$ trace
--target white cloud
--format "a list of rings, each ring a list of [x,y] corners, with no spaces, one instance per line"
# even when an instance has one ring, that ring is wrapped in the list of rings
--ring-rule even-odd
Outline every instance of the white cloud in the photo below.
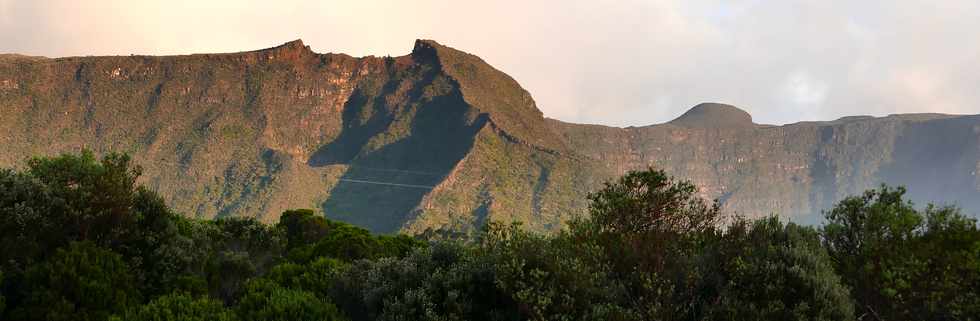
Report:
[[[807,72],[803,71],[797,71],[789,76],[785,81],[785,85],[782,92],[790,103],[798,105],[809,106],[819,105],[825,102],[827,91],[827,85],[820,81],[811,78]]]
[[[751,0],[726,1],[640,0],[602,1],[568,0],[517,1],[385,0],[289,0],[277,1],[239,0],[145,0],[0,0],[0,51],[51,56],[130,53],[163,54],[252,50],[302,37],[314,50],[364,55],[407,54],[415,38],[429,38],[478,55],[513,76],[531,91],[545,115],[571,121],[625,125],[641,125],[669,120],[702,100],[733,103],[748,110],[758,122],[785,123],[800,120],[831,119],[850,114],[884,114],[900,112],[980,113],[980,43],[973,41],[980,27],[980,2],[971,0],[927,1],[831,1],[809,0],[767,2]]]

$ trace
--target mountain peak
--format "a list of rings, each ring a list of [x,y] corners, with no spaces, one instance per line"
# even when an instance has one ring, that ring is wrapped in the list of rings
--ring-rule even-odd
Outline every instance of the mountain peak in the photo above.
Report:
[[[417,39],[411,55],[416,61],[433,62],[458,85],[465,101],[481,113],[486,113],[494,125],[512,138],[527,144],[555,152],[563,151],[565,147],[561,140],[551,132],[545,124],[543,114],[537,107],[530,94],[508,75],[496,69],[478,56],[441,44],[433,40]]]
[[[417,61],[438,61],[437,47],[443,47],[436,42],[432,40],[421,39],[417,39],[410,56],[414,57]]]
[[[253,53],[257,53],[263,56],[261,59],[276,60],[291,61],[298,62],[315,54],[309,46],[305,45],[301,39],[297,39],[274,47],[254,51]]]
[[[439,43],[434,40],[426,39],[416,39],[415,46],[416,49],[428,47],[442,46]]]
[[[308,45],[307,47],[302,40],[303,39],[294,39],[296,40],[289,41],[279,46],[276,47],[279,48],[287,48],[302,49],[304,48],[308,49]]]
[[[295,40],[289,41],[277,46],[259,50],[257,51],[292,51],[296,52],[301,51],[312,51],[309,46],[305,45],[301,38]]]
[[[742,127],[754,125],[751,114],[737,107],[731,105],[719,103],[702,103],[695,106],[677,118],[668,123],[685,127]]]

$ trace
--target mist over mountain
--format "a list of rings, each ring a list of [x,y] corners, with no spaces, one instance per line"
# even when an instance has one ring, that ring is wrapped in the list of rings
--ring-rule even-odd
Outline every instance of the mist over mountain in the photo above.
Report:
[[[959,205],[972,215],[980,211],[980,115],[905,114],[877,118],[860,116],[776,126],[753,123],[751,115],[734,106],[717,103],[699,104],[669,123],[625,128],[567,123],[545,118],[531,97],[515,80],[473,55],[426,40],[417,40],[411,54],[398,57],[363,57],[313,52],[299,40],[268,49],[239,53],[174,56],[127,56],[47,58],[0,54],[0,166],[15,167],[27,157],[90,149],[98,153],[128,151],[144,169],[143,184],[161,193],[174,208],[194,217],[253,216],[272,223],[286,208],[321,208],[328,216],[380,232],[473,229],[489,221],[521,221],[534,230],[555,230],[572,215],[584,213],[588,193],[629,170],[654,167],[696,183],[702,196],[719,200],[724,209],[753,217],[775,214],[802,222],[816,222],[819,212],[844,197],[884,183],[908,186],[911,198],[918,202],[936,201]]]

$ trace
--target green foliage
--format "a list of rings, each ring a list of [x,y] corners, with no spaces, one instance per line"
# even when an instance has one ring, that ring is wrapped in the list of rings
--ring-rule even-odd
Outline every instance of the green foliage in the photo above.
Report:
[[[783,225],[776,216],[753,222],[739,220],[729,227],[721,241],[715,247],[721,268],[715,273],[725,281],[717,283],[717,293],[719,300],[702,301],[712,320],[845,320],[853,317],[853,308],[848,291],[834,271],[830,257],[822,247],[816,230],[791,223]]]
[[[120,252],[130,259],[145,294],[153,296],[166,294],[179,290],[201,295],[207,288],[202,279],[199,266],[210,256],[208,251],[210,239],[197,235],[193,230],[185,227],[182,231],[181,225],[190,225],[195,224],[172,212],[158,195],[140,187],[135,194],[133,213],[137,218],[137,225],[135,229],[133,240],[120,246]]]
[[[223,139],[230,140],[238,140],[246,138],[252,137],[254,134],[252,129],[238,124],[234,124],[232,125],[228,125],[221,128],[220,134]]]
[[[718,202],[710,205],[696,196],[696,187],[689,182],[676,180],[662,171],[651,170],[630,172],[614,183],[607,183],[604,188],[588,197],[591,201],[589,218],[572,223],[572,231],[575,239],[598,247],[609,267],[613,277],[624,283],[632,309],[646,319],[667,318],[698,315],[699,298],[697,294],[701,282],[713,272],[708,265],[701,264],[708,241],[717,238],[720,215]]]
[[[307,209],[285,211],[276,227],[284,234],[290,259],[297,262],[307,262],[319,257],[327,257],[334,258],[349,262],[360,259],[374,259],[384,257],[402,257],[415,248],[425,246],[424,242],[404,235],[390,236],[385,235],[375,236],[365,229],[345,223],[328,220],[322,216],[315,215],[314,211]]]
[[[980,251],[980,231],[976,219],[965,217],[957,208],[928,206],[924,212],[926,221],[914,247],[914,255],[926,263],[918,277],[914,279],[912,285],[913,313],[922,316],[931,316],[935,318],[968,320],[980,317]]]
[[[387,258],[374,261],[363,260],[356,262],[339,277],[334,299],[353,320],[516,320],[516,307],[510,297],[496,288],[494,262],[486,257],[474,255],[471,250],[454,243],[437,243],[431,247],[418,249],[403,259]]]
[[[213,296],[229,302],[239,295],[248,279],[261,275],[281,260],[282,250],[282,239],[278,230],[263,224],[252,218],[223,218],[215,221],[210,241],[214,246],[214,256],[208,261],[207,276],[210,287],[210,292]]]
[[[691,182],[677,180],[667,175],[664,171],[651,169],[644,171],[631,171],[616,182],[605,184],[604,188],[588,197],[591,202],[589,210],[592,226],[600,233],[621,235],[625,237],[636,237],[651,233],[679,233],[712,231],[717,225],[719,218],[719,207],[717,203],[709,205],[696,195],[697,189]]]
[[[0,171],[0,266],[10,271],[17,271],[42,259],[44,255],[67,243],[66,237],[61,232],[60,216],[67,211],[65,202],[56,195],[46,186],[38,180],[26,174],[4,169]]]
[[[602,274],[602,268],[607,267],[606,277],[596,279],[592,283],[603,285],[600,298],[614,298],[603,311],[618,313],[604,319],[731,320],[736,319],[837,320],[852,317],[852,311],[847,290],[833,271],[829,256],[821,246],[816,231],[791,224],[786,226],[774,218],[750,223],[739,218],[726,229],[718,228],[721,217],[717,203],[710,205],[696,196],[696,189],[688,182],[675,180],[661,171],[630,172],[591,196],[590,217],[573,222],[568,251],[580,251],[578,255],[567,252],[563,254],[548,254],[555,246],[515,246],[514,249],[533,248],[544,255],[537,257],[531,254],[507,256],[535,258],[538,262],[547,258],[575,262],[566,257],[575,256],[594,259],[582,265],[601,270],[583,270],[580,276],[558,282],[553,291],[565,300],[571,299],[579,282]],[[527,275],[515,278],[520,285],[533,284],[527,281],[550,276],[549,269],[536,268]],[[537,302],[562,302],[548,296],[549,292],[537,289]],[[561,272],[576,271],[575,267],[549,268]],[[535,317],[541,319],[560,314],[553,312]],[[595,246],[591,252],[584,252],[584,245]],[[603,302],[595,298],[580,300],[586,302]],[[571,315],[582,318],[587,312],[578,312]]]
[[[242,321],[286,321],[299,320],[322,321],[333,321],[346,320],[333,304],[322,300],[310,292],[285,288],[268,280],[257,279],[248,283],[247,289],[237,306],[237,312]]]
[[[549,237],[521,231],[518,225],[505,226],[491,224],[482,242],[482,246],[494,264],[498,289],[510,295],[520,309],[521,319],[536,320],[628,320],[637,318],[628,308],[618,305],[617,299],[624,298],[625,290],[620,281],[612,278],[607,264],[602,259],[600,248],[594,245],[578,243],[571,235],[564,233]]]
[[[342,260],[349,261],[372,258],[380,251],[381,243],[366,230],[350,225],[342,225],[335,229],[326,237],[317,242],[313,249],[315,256],[325,256],[338,258]]]
[[[928,206],[924,211],[916,210],[911,202],[904,199],[905,189],[883,186],[879,189],[867,191],[863,196],[846,198],[826,214],[827,223],[823,230],[826,246],[835,263],[836,270],[851,288],[859,315],[889,320],[902,319],[957,319],[980,315],[980,299],[976,291],[980,286],[980,231],[975,220],[963,216],[956,208]]]
[[[0,226],[2,246],[11,246],[3,249],[0,258],[6,264],[30,264],[56,248],[65,246],[71,241],[92,241],[99,245],[114,248],[122,247],[135,238],[134,230],[138,216],[132,214],[137,196],[135,181],[140,173],[139,167],[131,166],[129,156],[111,153],[98,162],[90,151],[83,151],[79,156],[68,154],[53,158],[35,158],[30,160],[26,171],[17,174],[7,169],[0,171],[0,212]]]
[[[141,269],[152,246],[145,242],[155,239],[155,226],[147,223],[159,214],[170,212],[161,202],[153,205],[155,194],[134,186],[140,171],[138,167],[131,166],[128,156],[111,153],[98,162],[90,151],[84,151],[79,155],[64,155],[53,158],[33,158],[25,171],[0,170],[0,269],[7,271],[12,282],[2,288],[12,307],[8,312],[60,318],[76,309],[82,309],[82,315],[100,315],[116,308],[112,304],[95,301],[77,291],[101,290],[102,282],[123,282],[99,274],[117,274],[127,285],[112,294],[140,297],[131,287],[145,283],[148,271]],[[44,314],[29,311],[45,304],[54,305]],[[37,282],[67,282],[62,289],[55,284],[42,284]],[[70,264],[85,264],[70,269]],[[120,298],[120,304],[126,304],[125,298]]]
[[[123,242],[127,239],[128,227],[134,223],[136,217],[130,214],[133,206],[135,182],[142,170],[137,166],[130,166],[130,156],[122,154],[109,154],[100,161],[96,160],[92,152],[86,150],[77,156],[69,154],[54,158],[34,158],[28,161],[27,174],[39,180],[67,204],[67,211],[58,217],[63,233],[68,239],[81,241],[90,240],[102,245],[113,246]]]
[[[614,272],[621,278],[633,273],[635,277],[644,277],[640,274],[662,274],[678,261],[669,259],[670,256],[688,256],[695,255],[704,239],[713,237],[718,232],[716,228],[721,217],[718,203],[708,204],[696,195],[696,187],[689,182],[676,180],[661,170],[631,171],[614,183],[607,183],[604,188],[588,197],[591,201],[588,219],[572,223],[572,229],[579,239],[599,245],[609,259]]]
[[[267,273],[264,277],[278,284],[288,288],[299,289],[313,293],[318,296],[323,297],[331,295],[335,285],[340,277],[341,273],[346,270],[347,265],[339,260],[331,258],[319,258],[307,264],[284,263],[275,267]]]
[[[2,291],[0,291],[0,316],[4,316],[4,311],[6,307],[6,300],[4,296]],[[0,289],[2,289],[3,281],[3,274],[1,270],[0,272]]]
[[[157,194],[134,184],[139,172],[124,155],[110,155],[99,161],[90,152],[31,160],[27,171],[0,170],[0,320],[22,320],[546,320],[976,320],[980,310],[980,227],[956,208],[929,206],[919,210],[903,198],[905,189],[883,187],[843,201],[827,214],[827,225],[819,230],[769,218],[752,222],[738,217],[721,228],[719,207],[697,197],[695,186],[655,170],[632,172],[591,195],[590,216],[573,221],[568,230],[546,236],[492,222],[471,240],[427,243],[404,235],[374,235],[362,228],[328,219],[309,210],[287,210],[275,226],[236,217],[208,221],[189,219],[173,212]]]
[[[324,217],[315,215],[314,211],[309,209],[300,209],[298,210],[286,210],[280,217],[277,227],[283,230],[287,244],[287,250],[291,250],[302,245],[313,243],[326,236],[331,227],[329,223]]]
[[[227,308],[219,301],[207,298],[197,298],[185,293],[173,293],[155,299],[146,304],[127,311],[124,315],[110,318],[111,321],[231,321],[238,320],[236,314]]]
[[[99,247],[90,242],[77,242],[69,245],[67,249],[60,249],[49,259],[28,269],[25,283],[30,286],[25,300],[14,314],[18,318],[53,320],[104,320],[112,314],[123,312],[126,308],[140,302],[140,294],[135,287],[134,280],[128,267],[120,255]]]

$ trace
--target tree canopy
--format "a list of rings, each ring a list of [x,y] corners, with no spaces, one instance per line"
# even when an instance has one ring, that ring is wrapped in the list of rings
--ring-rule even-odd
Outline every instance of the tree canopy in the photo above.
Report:
[[[754,220],[723,214],[718,203],[699,199],[695,185],[655,169],[631,172],[591,194],[589,215],[575,219],[561,232],[546,235],[525,231],[518,222],[489,222],[483,231],[462,239],[433,240],[403,235],[376,235],[308,209],[287,210],[274,226],[248,218],[227,217],[209,221],[187,218],[171,210],[157,194],[136,184],[141,171],[123,154],[110,154],[98,159],[90,152],[29,160],[24,170],[0,169],[0,320],[10,320],[639,320],[977,320],[980,313],[980,231],[976,221],[950,206],[917,207],[905,198],[905,188],[884,186],[843,200],[826,213],[826,224],[818,227],[785,223],[775,216]]]

